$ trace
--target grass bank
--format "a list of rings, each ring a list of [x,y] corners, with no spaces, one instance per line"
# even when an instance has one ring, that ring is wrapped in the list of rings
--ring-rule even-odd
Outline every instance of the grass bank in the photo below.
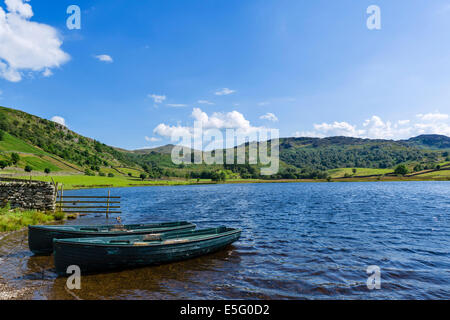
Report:
[[[95,176],[77,175],[71,175],[67,176],[33,176],[32,179],[40,181],[51,182],[53,178],[54,183],[60,183],[64,184],[64,190],[91,188],[105,188],[122,187],[145,186],[156,186],[179,185],[185,185],[195,183],[197,180],[147,180],[143,181],[137,178],[131,178],[122,176],[108,177]],[[24,177],[15,177],[19,179],[30,179],[30,177],[22,176]]]
[[[19,230],[29,225],[43,224],[64,219],[64,213],[57,212],[55,213],[52,212],[46,213],[34,210],[20,210],[18,209],[12,210],[7,206],[0,209],[0,232],[11,231]]]
[[[35,180],[50,182],[52,181],[64,184],[64,190],[99,188],[129,187],[144,186],[169,186],[184,185],[213,184],[217,183],[207,179],[191,179],[187,180],[183,179],[173,180],[147,180],[143,181],[139,179],[121,176],[109,177],[78,175],[74,175],[62,176],[35,176],[31,178]],[[410,177],[400,176],[384,176],[384,175],[368,177],[358,177],[359,171],[357,175],[348,177],[337,176],[331,177],[331,182],[363,182],[386,181],[450,181],[450,170],[444,170]],[[286,179],[274,180],[252,179],[230,179],[223,183],[230,184],[253,183],[310,182],[327,182],[327,180],[313,179]],[[370,171],[365,171],[364,174],[376,172]],[[29,179],[29,177],[18,177],[16,178]]]

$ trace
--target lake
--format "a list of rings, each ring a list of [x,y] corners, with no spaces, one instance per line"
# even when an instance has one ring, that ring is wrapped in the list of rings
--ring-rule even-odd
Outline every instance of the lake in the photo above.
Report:
[[[122,197],[122,223],[145,223],[184,220],[195,222],[199,228],[223,225],[244,229],[241,240],[221,252],[186,261],[159,266],[82,277],[82,290],[74,292],[80,299],[404,299],[450,299],[450,182],[378,182],[373,183],[326,183],[240,184],[122,188],[112,189],[112,195]],[[27,249],[26,232],[18,232],[0,239],[0,275],[7,284],[16,288],[32,288],[28,298],[41,299],[74,299],[73,295],[64,289],[65,279],[57,278],[53,271],[52,259],[47,257],[34,257]],[[381,289],[369,290],[367,286],[367,267],[372,265],[380,267]],[[105,224],[105,217],[83,217],[70,224]],[[106,189],[67,191],[64,195],[105,195]]]

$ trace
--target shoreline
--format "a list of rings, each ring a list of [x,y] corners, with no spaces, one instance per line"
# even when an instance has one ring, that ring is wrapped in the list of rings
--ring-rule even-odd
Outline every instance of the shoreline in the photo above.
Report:
[[[192,179],[188,180],[184,179],[146,180],[143,181],[135,178],[120,177],[108,178],[96,176],[75,175],[55,176],[35,176],[30,179],[34,181],[54,182],[64,186],[64,190],[74,190],[97,189],[141,187],[164,186],[210,185],[225,184],[245,184],[268,183],[336,183],[341,182],[345,183],[354,182],[398,182],[421,181],[450,181],[450,174],[446,175],[429,175],[425,176],[421,175],[404,176],[384,175],[361,176],[339,177],[332,177],[328,179],[278,179],[274,180],[268,179],[231,179],[219,182],[215,182],[208,179]],[[31,177],[21,176],[16,179],[29,180]]]
[[[333,178],[329,181],[325,179],[290,179],[268,180],[257,179],[239,180],[230,180],[223,182],[189,182],[181,180],[177,183],[173,180],[158,180],[157,183],[149,183],[121,185],[95,185],[97,184],[78,186],[73,186],[73,187],[65,185],[63,189],[67,191],[74,190],[104,189],[107,188],[121,188],[144,187],[159,187],[180,186],[203,185],[215,185],[238,184],[248,184],[293,183],[334,183],[371,182],[428,182],[432,181],[441,182],[450,181],[450,178],[430,178],[426,179],[422,178],[394,177],[385,177],[381,179],[376,178],[365,178],[351,177],[349,178]]]
[[[31,296],[33,292],[33,288],[28,287],[18,288],[10,285],[7,280],[5,280],[0,274],[0,301],[15,300],[20,300],[27,299]],[[18,230],[10,231],[4,231],[0,232],[0,242],[4,240],[7,237],[22,232],[26,229],[25,227]],[[0,266],[4,262],[4,258],[0,257]]]

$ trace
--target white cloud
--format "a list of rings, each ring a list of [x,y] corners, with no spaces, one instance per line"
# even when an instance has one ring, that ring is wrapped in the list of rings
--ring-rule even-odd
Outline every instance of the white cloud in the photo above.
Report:
[[[166,100],[166,96],[164,95],[149,94],[148,97],[152,99],[153,99],[154,103],[161,103],[165,101]]]
[[[245,119],[242,113],[237,111],[233,111],[226,113],[215,112],[210,116],[209,116],[199,108],[194,108],[192,113],[192,117],[197,121],[201,122],[204,129],[235,129],[240,130],[244,132],[250,132],[254,127],[251,126],[249,121]]]
[[[0,6],[0,77],[12,82],[18,82],[22,80],[23,72],[27,71],[36,72],[45,72],[45,70],[58,67],[70,60],[70,56],[61,49],[62,41],[60,36],[56,29],[48,25],[35,22],[30,20],[33,15],[32,7],[23,0],[5,0],[6,7],[6,11]]]
[[[167,106],[174,107],[185,107],[188,105],[184,104],[167,104]]]
[[[100,55],[96,55],[95,58],[96,58],[100,61],[104,62],[111,63],[113,62],[113,58],[110,56],[106,54],[102,54]]]
[[[262,129],[266,129],[263,127],[256,127],[251,125],[249,120],[245,119],[244,115],[237,111],[233,111],[225,113],[215,112],[210,116],[199,108],[194,108],[191,117],[197,122],[201,124],[204,130],[216,129],[220,130],[227,129],[235,129],[237,134],[241,135],[255,133]],[[160,136],[166,137],[177,136],[193,136],[194,132],[193,126],[183,126],[179,125],[173,126],[161,123],[154,129],[154,133]]]
[[[297,137],[305,136],[314,137],[341,136],[345,136],[378,139],[404,139],[423,134],[440,134],[450,136],[450,128],[449,117],[447,114],[435,113],[417,115],[419,121],[407,120],[400,120],[396,122],[388,121],[383,121],[379,116],[373,116],[365,121],[361,127],[345,122],[339,122],[315,124],[313,131],[297,132],[293,135]]]
[[[215,104],[211,102],[206,100],[199,100],[197,102],[200,104],[209,105],[213,105]]]
[[[49,77],[53,75],[53,72],[49,69],[47,67],[47,70],[46,68],[42,74],[44,77]]]
[[[446,120],[450,117],[449,116],[448,114],[442,114],[438,112],[434,113],[422,114],[418,114],[417,116],[418,118],[425,121],[441,121]]]
[[[62,117],[58,116],[54,116],[51,118],[51,122],[52,121],[64,126],[67,126],[66,123],[65,119]]]
[[[278,121],[278,118],[272,113],[266,113],[266,114],[261,116],[260,119],[265,120],[276,122]]]
[[[264,102],[260,102],[256,105],[261,106],[265,106],[270,104],[270,102],[266,101],[262,101]]]
[[[354,126],[346,122],[338,122],[336,121],[330,124],[326,123],[318,124],[314,124],[314,128],[316,132],[319,132],[317,134],[313,134],[313,136],[357,136],[360,134],[356,128],[356,126]]]
[[[32,7],[28,4],[22,2],[24,1],[21,0],[5,0],[5,4],[7,5],[7,11],[15,13],[26,18],[31,18],[33,15]],[[31,0],[25,0],[25,2],[29,2]]]
[[[225,88],[221,89],[219,91],[215,92],[215,95],[221,96],[225,95],[229,95],[236,92],[235,90],[232,90],[228,88]]]
[[[145,140],[149,142],[157,142],[161,140],[161,139],[158,138],[145,136]]]
[[[192,128],[180,126],[181,125],[173,126],[172,126],[161,123],[155,128],[153,132],[158,135],[163,137],[182,136],[191,136],[193,132]]]

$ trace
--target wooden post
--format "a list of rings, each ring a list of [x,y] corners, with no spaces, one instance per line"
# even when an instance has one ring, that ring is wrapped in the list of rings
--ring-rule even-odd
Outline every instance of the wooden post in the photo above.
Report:
[[[63,184],[61,184],[61,188],[60,199],[60,211],[63,211],[63,207],[62,209],[63,205]]]
[[[110,198],[110,190],[108,190],[108,193],[107,206],[106,218],[108,219],[109,218],[109,214]]]
[[[55,207],[54,211],[57,211],[57,201],[58,195],[59,183],[55,183],[52,178],[52,181],[55,188],[55,192],[54,197],[55,195],[54,202],[54,209]]]

